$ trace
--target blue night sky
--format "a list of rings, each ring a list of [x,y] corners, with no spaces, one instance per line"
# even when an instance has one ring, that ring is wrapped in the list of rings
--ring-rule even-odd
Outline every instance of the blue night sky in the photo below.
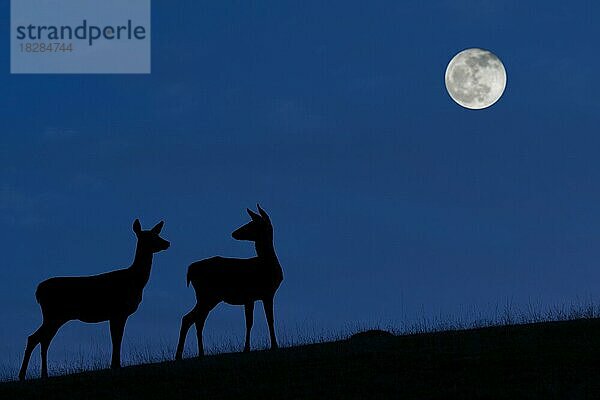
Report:
[[[212,255],[247,257],[255,255],[251,244],[232,240],[231,231],[249,220],[244,210],[259,202],[270,214],[275,227],[275,245],[286,276],[276,298],[276,325],[282,342],[329,332],[338,333],[357,325],[391,324],[400,327],[418,320],[449,316],[470,320],[508,304],[544,311],[553,306],[600,299],[600,113],[600,57],[598,49],[600,4],[593,1],[443,1],[350,1],[176,2],[152,2],[152,75],[9,75],[9,2],[0,7],[0,83],[0,239],[2,254],[0,265],[0,367],[17,369],[27,336],[38,327],[42,317],[34,296],[36,284],[50,276],[94,274],[130,265],[136,240],[130,226],[138,216],[146,229],[164,218],[163,235],[173,246],[156,257],[142,306],[129,320],[124,339],[124,353],[147,347],[155,354],[175,347],[181,316],[194,305],[194,292],[184,284],[187,264]],[[500,57],[508,72],[505,94],[492,108],[474,112],[460,107],[448,97],[443,81],[446,65],[455,53],[467,47],[487,47]],[[50,368],[75,357],[91,360],[98,354],[109,364],[110,342],[107,325],[73,322],[62,328],[50,349]],[[242,308],[221,305],[209,317],[205,332],[208,349],[227,342],[242,346],[244,327]],[[252,341],[256,347],[267,340],[262,307],[257,307]],[[195,334],[188,336],[188,349],[195,353]]]

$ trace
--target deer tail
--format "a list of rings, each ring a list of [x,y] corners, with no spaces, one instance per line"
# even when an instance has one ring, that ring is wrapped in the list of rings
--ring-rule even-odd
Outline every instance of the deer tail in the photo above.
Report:
[[[187,287],[189,287],[192,277],[191,276],[191,264],[188,268],[186,276],[186,279]]]
[[[36,301],[37,301],[39,305],[40,303],[40,289],[39,284],[37,288],[36,287],[35,298],[36,296]]]
[[[45,295],[47,291],[46,288],[45,282],[46,281],[42,282],[37,286],[35,294],[36,300],[39,303],[37,304],[41,304],[44,299]]]
[[[194,284],[194,282],[202,280],[204,273],[204,269],[206,266],[206,262],[212,259],[206,259],[208,260],[203,260],[195,262],[189,265],[187,272],[186,281],[189,288],[190,283]]]

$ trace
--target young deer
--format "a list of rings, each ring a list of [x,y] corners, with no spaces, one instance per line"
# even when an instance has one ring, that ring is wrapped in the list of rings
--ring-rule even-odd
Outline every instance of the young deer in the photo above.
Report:
[[[140,222],[136,219],[132,226],[137,238],[137,246],[133,264],[128,268],[93,276],[51,278],[39,284],[35,294],[43,315],[43,323],[28,339],[23,361],[19,376],[20,381],[24,379],[31,354],[36,345],[41,343],[41,378],[47,377],[47,352],[51,341],[61,326],[71,320],[79,320],[90,324],[109,320],[113,350],[112,355],[111,368],[120,368],[120,350],[125,324],[128,317],[136,311],[142,300],[143,290],[149,279],[153,254],[169,248],[170,243],[159,236],[164,224],[162,221],[149,231],[142,231]]]
[[[197,303],[193,309],[182,318],[180,334],[175,359],[181,360],[187,333],[192,324],[196,325],[199,355],[204,355],[202,333],[206,318],[211,310],[222,301],[232,305],[243,305],[245,309],[246,331],[244,352],[250,351],[250,333],[253,323],[254,302],[258,300],[262,300],[270,334],[271,348],[278,348],[274,329],[273,306],[274,296],[283,279],[283,272],[273,246],[273,229],[269,216],[258,204],[259,215],[247,208],[251,221],[232,233],[233,239],[251,241],[255,242],[257,257],[247,259],[225,258],[217,256],[196,262],[189,266],[187,274],[187,284],[192,283],[196,294]]]

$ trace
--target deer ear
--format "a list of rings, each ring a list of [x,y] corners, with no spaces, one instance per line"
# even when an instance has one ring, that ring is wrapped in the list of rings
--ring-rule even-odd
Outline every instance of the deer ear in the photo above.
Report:
[[[257,208],[260,214],[260,215],[266,222],[271,223],[270,218],[266,212],[261,208],[259,204],[257,204]]]
[[[247,212],[251,218],[251,219],[255,221],[259,221],[261,220],[261,216],[257,214],[248,208],[247,207]]]
[[[136,219],[133,224],[133,229],[134,233],[138,234],[141,233],[142,229],[141,230],[141,225],[139,221],[139,219]]]
[[[155,226],[151,229],[152,232],[156,234],[160,234],[162,230],[164,225],[164,221],[161,221]]]

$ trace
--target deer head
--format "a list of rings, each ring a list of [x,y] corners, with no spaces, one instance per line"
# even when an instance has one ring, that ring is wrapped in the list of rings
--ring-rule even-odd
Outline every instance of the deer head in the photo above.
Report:
[[[232,233],[232,237],[237,240],[243,240],[255,242],[268,241],[273,241],[273,227],[270,219],[267,213],[257,204],[258,214],[247,208],[247,212],[251,218],[251,221],[236,230]]]
[[[133,230],[136,235],[138,239],[138,246],[152,253],[156,253],[169,248],[170,243],[159,236],[160,233],[164,225],[164,221],[159,222],[158,224],[151,229],[146,231],[142,230],[141,225],[138,219],[136,219],[133,224]]]

